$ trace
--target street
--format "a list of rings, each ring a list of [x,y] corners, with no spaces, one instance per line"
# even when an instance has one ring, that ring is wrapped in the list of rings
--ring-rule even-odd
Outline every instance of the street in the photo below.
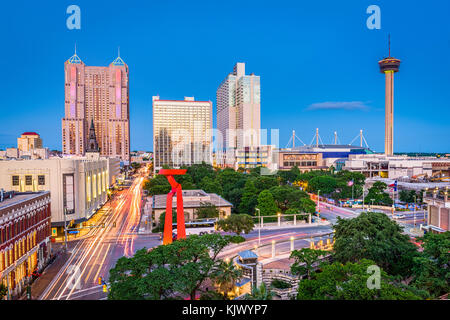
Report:
[[[91,237],[68,243],[69,258],[40,297],[40,299],[54,299],[58,300],[81,299],[97,300],[106,298],[107,293],[103,292],[102,286],[98,284],[98,277],[102,277],[107,283],[110,268],[114,267],[117,260],[123,256],[132,256],[136,250],[146,247],[151,247],[160,244],[157,235],[148,235],[137,237],[137,232],[140,219],[140,210],[143,176],[138,176],[129,188],[119,193],[116,198],[103,207],[108,211],[104,220],[105,227],[95,228]],[[112,226],[115,221],[116,227]]]

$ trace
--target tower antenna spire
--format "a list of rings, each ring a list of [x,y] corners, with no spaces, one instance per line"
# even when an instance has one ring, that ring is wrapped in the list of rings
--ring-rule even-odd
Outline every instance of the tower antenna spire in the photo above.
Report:
[[[120,57],[120,46],[118,46],[118,57]]]
[[[75,43],[75,56],[76,54],[76,41]]]
[[[391,55],[391,45],[390,36],[390,32],[388,35],[388,40],[389,54],[389,58]]]

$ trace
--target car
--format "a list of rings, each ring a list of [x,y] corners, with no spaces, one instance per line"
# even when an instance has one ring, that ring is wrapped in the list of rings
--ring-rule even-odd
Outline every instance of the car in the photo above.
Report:
[[[405,218],[405,215],[403,214],[396,214],[398,215],[394,215],[394,219],[400,219]]]

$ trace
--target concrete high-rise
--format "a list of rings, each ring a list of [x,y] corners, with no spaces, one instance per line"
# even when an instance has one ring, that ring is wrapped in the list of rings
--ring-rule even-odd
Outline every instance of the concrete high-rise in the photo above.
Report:
[[[222,135],[223,141],[222,149],[233,149],[247,147],[256,147],[260,145],[260,77],[253,74],[245,75],[245,63],[237,63],[234,67],[233,72],[228,75],[222,82],[216,92],[217,106],[217,127]]]
[[[394,103],[394,73],[399,72],[400,60],[390,56],[390,40],[389,43],[389,56],[378,62],[379,63],[380,71],[385,74],[385,155],[393,155],[393,132],[394,128],[393,121],[394,113],[393,115]]]
[[[93,122],[100,152],[102,156],[119,158],[124,161],[129,161],[130,151],[129,118],[129,68],[119,56],[108,67],[86,66],[76,53],[65,62],[65,116],[62,120],[62,140],[63,154],[83,156],[88,148],[90,125]]]
[[[205,162],[211,164],[212,162],[212,103],[209,101],[195,101],[193,97],[187,97],[183,100],[160,100],[159,96],[153,96],[153,135],[154,157],[154,170],[159,170],[165,165],[172,167],[179,167],[182,165],[188,165]]]

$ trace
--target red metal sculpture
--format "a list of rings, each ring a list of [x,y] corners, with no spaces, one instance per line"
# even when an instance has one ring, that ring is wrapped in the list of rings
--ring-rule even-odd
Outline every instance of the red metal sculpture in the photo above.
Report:
[[[172,235],[172,199],[175,194],[177,195],[177,239],[185,239],[186,237],[184,215],[182,188],[180,184],[176,182],[173,176],[176,175],[184,175],[187,170],[185,169],[160,169],[159,174],[166,176],[172,188],[170,192],[167,195],[165,222],[163,240],[163,244],[169,244],[173,242]]]

